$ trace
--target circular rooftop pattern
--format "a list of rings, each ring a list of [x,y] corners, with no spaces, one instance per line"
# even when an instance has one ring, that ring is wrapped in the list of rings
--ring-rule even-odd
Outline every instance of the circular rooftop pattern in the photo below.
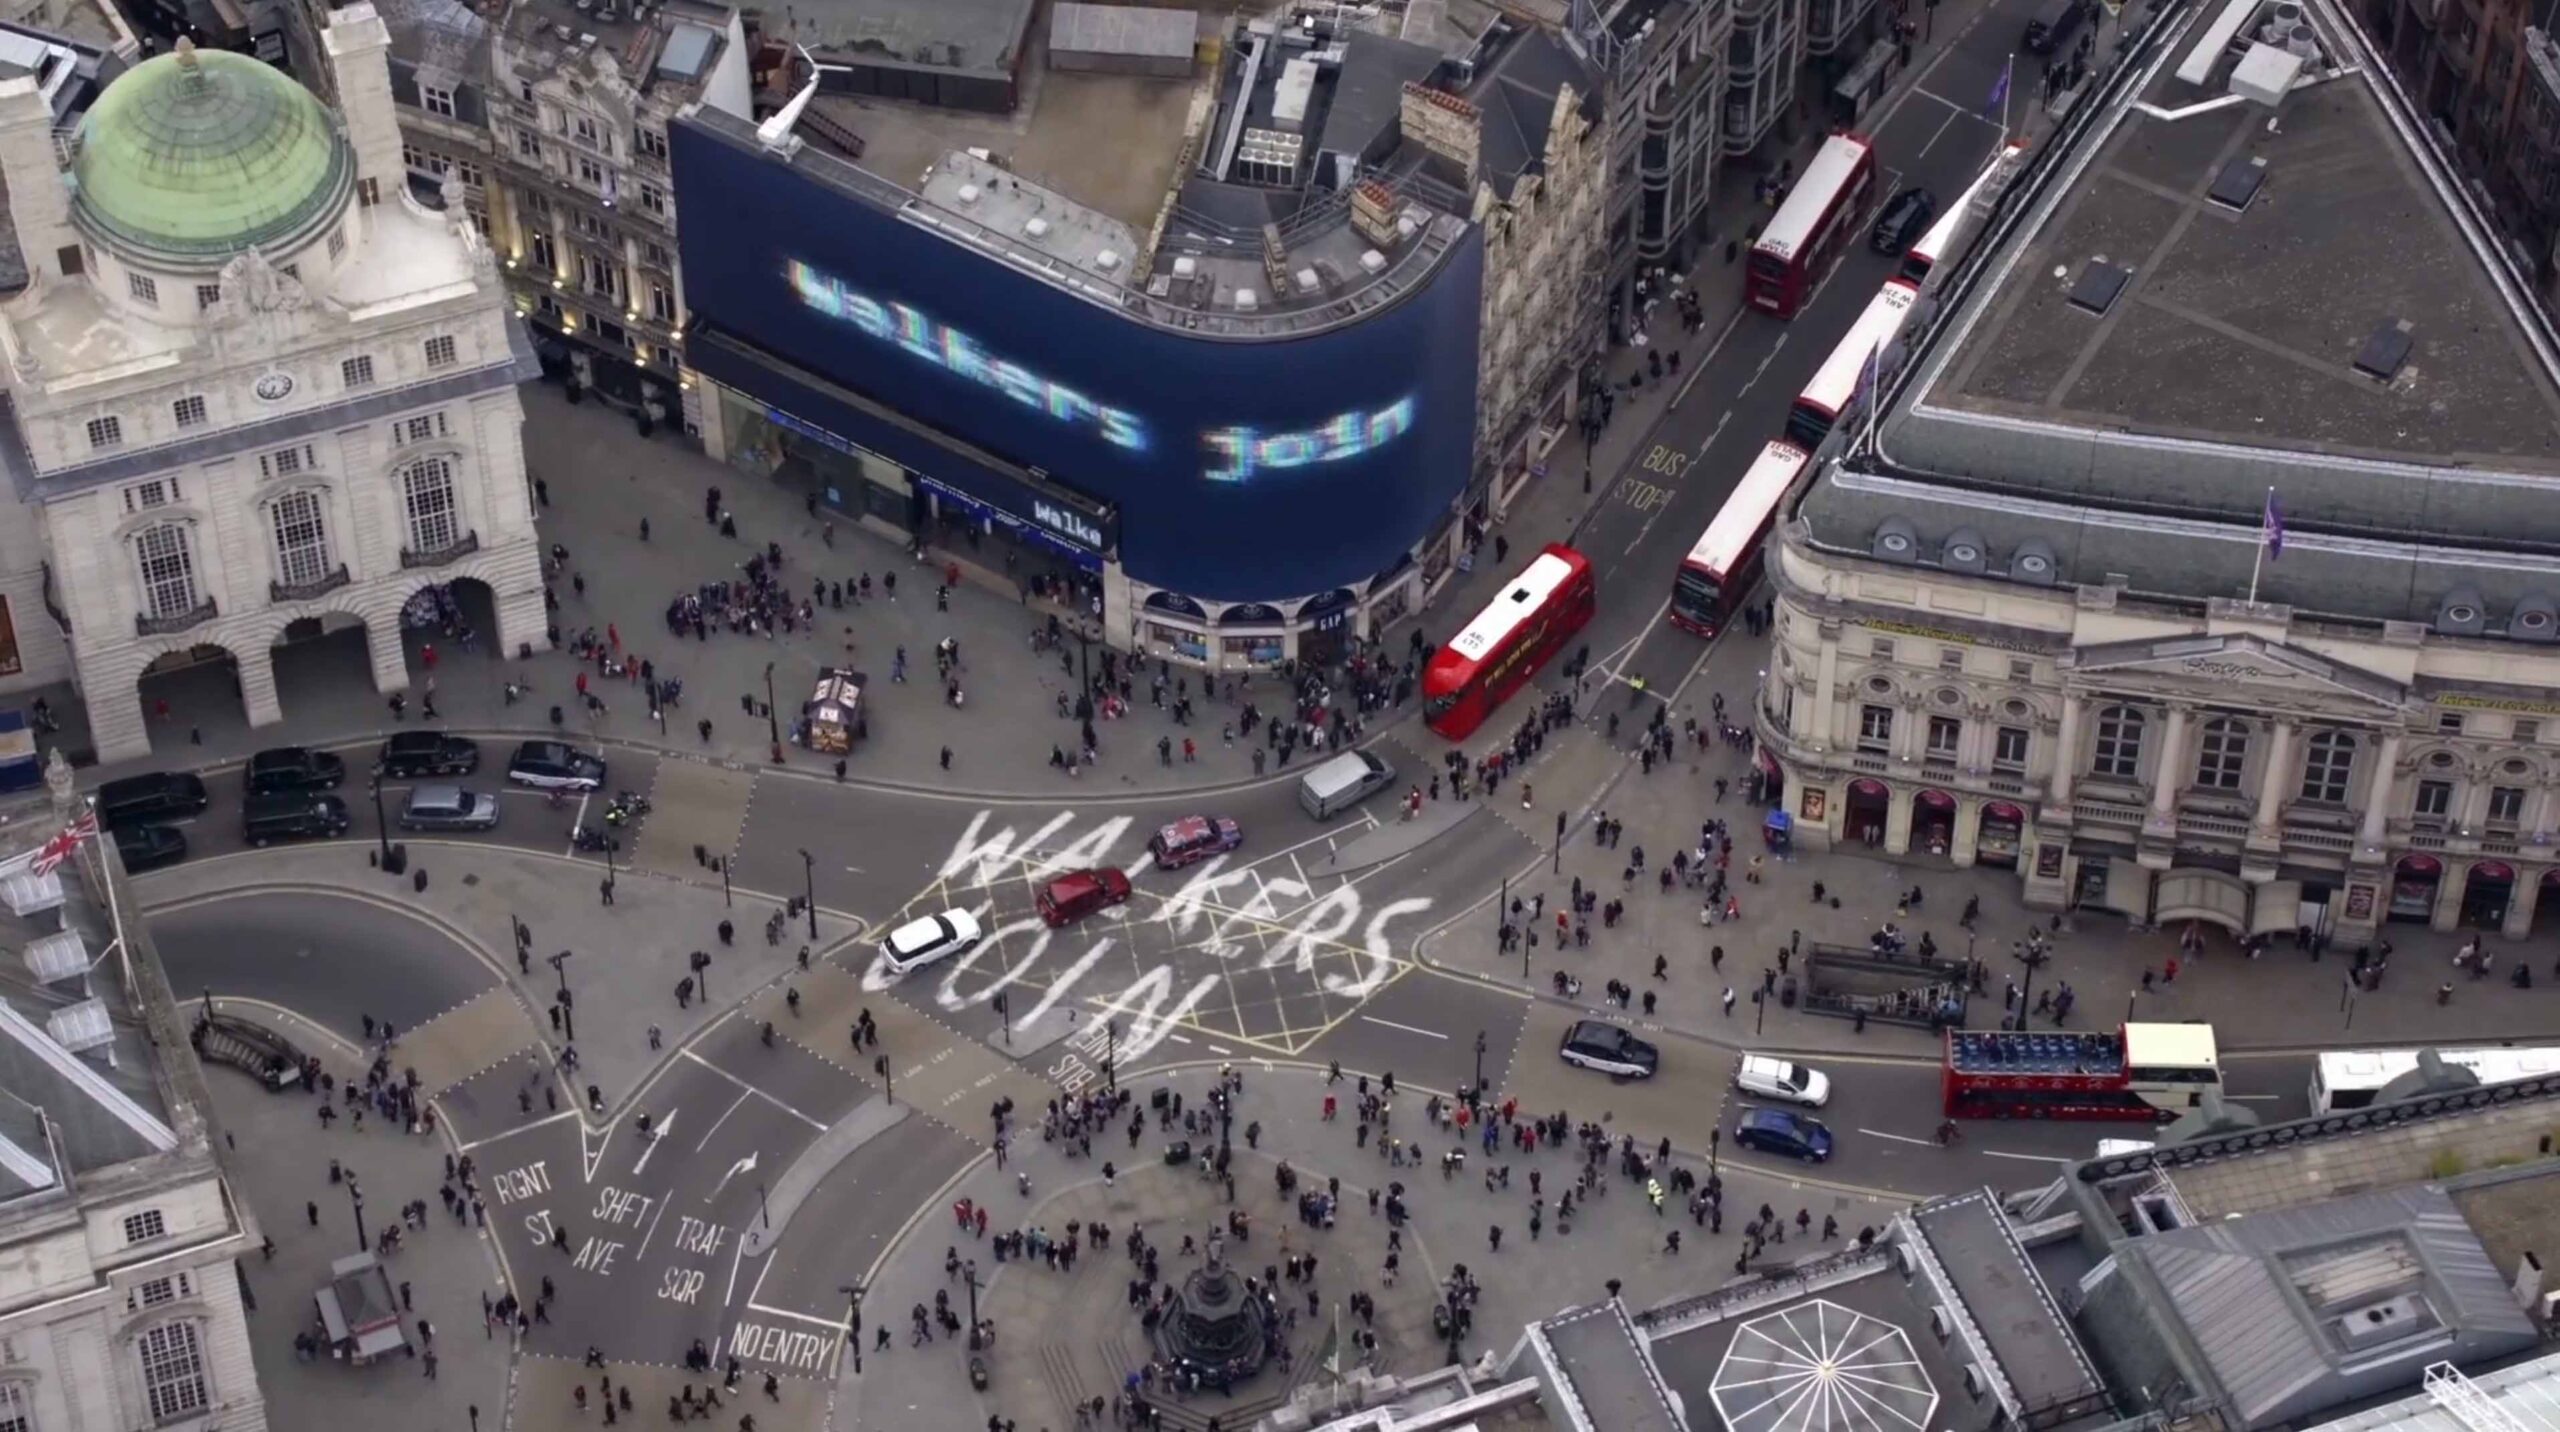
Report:
[[[1738,1328],[1709,1387],[1720,1418],[1732,1432],[1919,1432],[1929,1426],[1938,1402],[1936,1389],[1907,1335],[1897,1326],[1818,1298],[1753,1319]]]
[[[284,73],[243,54],[198,50],[182,39],[174,52],[147,60],[107,87],[83,119],[73,163],[75,219],[87,235],[134,257],[192,267],[214,265],[245,248],[291,241],[335,217],[352,187],[352,164],[345,142],[321,102]]]

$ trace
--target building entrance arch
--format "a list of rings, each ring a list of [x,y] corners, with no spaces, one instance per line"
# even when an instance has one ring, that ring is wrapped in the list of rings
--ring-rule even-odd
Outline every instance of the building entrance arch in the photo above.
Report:
[[[1848,839],[1879,847],[1884,841],[1891,803],[1890,789],[1882,782],[1864,777],[1849,782],[1844,799],[1844,833]]]
[[[2488,930],[2502,930],[2515,894],[2516,872],[2512,866],[2493,860],[2481,860],[2472,864],[2466,872],[2459,911],[2459,923],[2465,927]]]
[[[420,582],[405,598],[396,616],[407,672],[414,680],[434,673],[446,658],[492,651],[497,629],[496,597],[490,582],[473,575],[457,574]],[[559,631],[555,625],[549,633],[555,644],[572,640],[580,633]],[[626,651],[629,639],[640,634],[626,633]]]
[[[174,738],[200,744],[211,733],[241,730],[251,723],[240,660],[230,648],[216,643],[199,643],[165,650],[146,663],[136,680],[136,693],[148,741],[155,743]]]

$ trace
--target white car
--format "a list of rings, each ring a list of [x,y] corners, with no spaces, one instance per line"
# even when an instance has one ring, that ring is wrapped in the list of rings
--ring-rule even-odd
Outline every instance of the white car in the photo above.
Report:
[[[945,957],[960,954],[974,947],[983,937],[982,927],[971,912],[953,909],[907,923],[891,931],[881,943],[881,954],[891,971],[902,974]]]
[[[1735,1077],[1735,1087],[1744,1093],[1778,1102],[1810,1107],[1820,1107],[1827,1103],[1830,1091],[1829,1079],[1820,1071],[1771,1056],[1745,1054],[1740,1058]]]

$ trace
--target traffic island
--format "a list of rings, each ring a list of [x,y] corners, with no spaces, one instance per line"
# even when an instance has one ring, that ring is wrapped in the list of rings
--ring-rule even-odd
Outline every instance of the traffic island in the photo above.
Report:
[[[1323,1228],[1313,1199],[1326,1189],[1322,1176],[1299,1172],[1284,1193],[1279,1163],[1237,1146],[1231,1157],[1238,1184],[1233,1204],[1199,1159],[1123,1171],[1110,1186],[1095,1177],[1026,1207],[1000,1207],[986,1238],[960,1239],[961,1271],[948,1280],[953,1303],[963,1303],[974,1258],[978,1315],[995,1326],[993,1345],[974,1354],[984,1366],[983,1409],[1029,1425],[1074,1426],[1077,1406],[1136,1392],[1160,1409],[1168,1428],[1249,1427],[1304,1385],[1351,1378],[1364,1366],[1405,1373],[1442,1364],[1449,1346],[1434,1329],[1438,1274],[1409,1221],[1403,1230],[1394,1282],[1387,1282],[1389,1218],[1369,1211],[1366,1191],[1344,1185],[1332,1228]],[[1028,1252],[996,1261],[998,1235],[1037,1230],[1041,1246],[1068,1239],[1070,1227],[1083,1244],[1071,1266]],[[1132,1295],[1142,1269],[1129,1250],[1133,1228],[1157,1251],[1157,1283],[1177,1289],[1152,1315]],[[956,1385],[968,1378],[970,1355],[954,1336],[947,1378]],[[1288,1277],[1293,1259],[1315,1258],[1313,1276]],[[895,1325],[907,1343],[908,1318],[881,1310]],[[1108,1232],[1104,1247],[1091,1243],[1096,1222]]]

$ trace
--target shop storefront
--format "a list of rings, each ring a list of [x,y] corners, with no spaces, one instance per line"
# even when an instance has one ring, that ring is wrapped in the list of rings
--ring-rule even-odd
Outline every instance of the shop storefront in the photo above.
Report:
[[[2460,908],[2459,923],[2465,927],[2488,930],[2502,929],[2514,897],[2516,873],[2512,866],[2496,861],[2483,860],[2472,865],[2466,875]]]
[[[2386,918],[2392,921],[2430,923],[2443,873],[2443,865],[2435,857],[2413,853],[2402,859],[2394,869]]]
[[[1914,847],[1934,856],[1946,857],[1952,848],[1958,803],[1952,795],[1939,790],[1923,789],[1914,796],[1912,842]]]
[[[1890,807],[1890,792],[1882,782],[1859,777],[1849,783],[1844,804],[1846,839],[1880,847],[1884,843]]]
[[[1989,802],[1983,808],[1977,840],[1976,863],[2014,868],[2019,858],[2025,815],[2020,807],[2006,802]]]
[[[1305,604],[1298,615],[1301,628],[1299,647],[1300,659],[1313,665],[1328,666],[1341,660],[1353,635],[1352,626],[1358,599],[1348,589],[1337,589],[1318,596]]]

